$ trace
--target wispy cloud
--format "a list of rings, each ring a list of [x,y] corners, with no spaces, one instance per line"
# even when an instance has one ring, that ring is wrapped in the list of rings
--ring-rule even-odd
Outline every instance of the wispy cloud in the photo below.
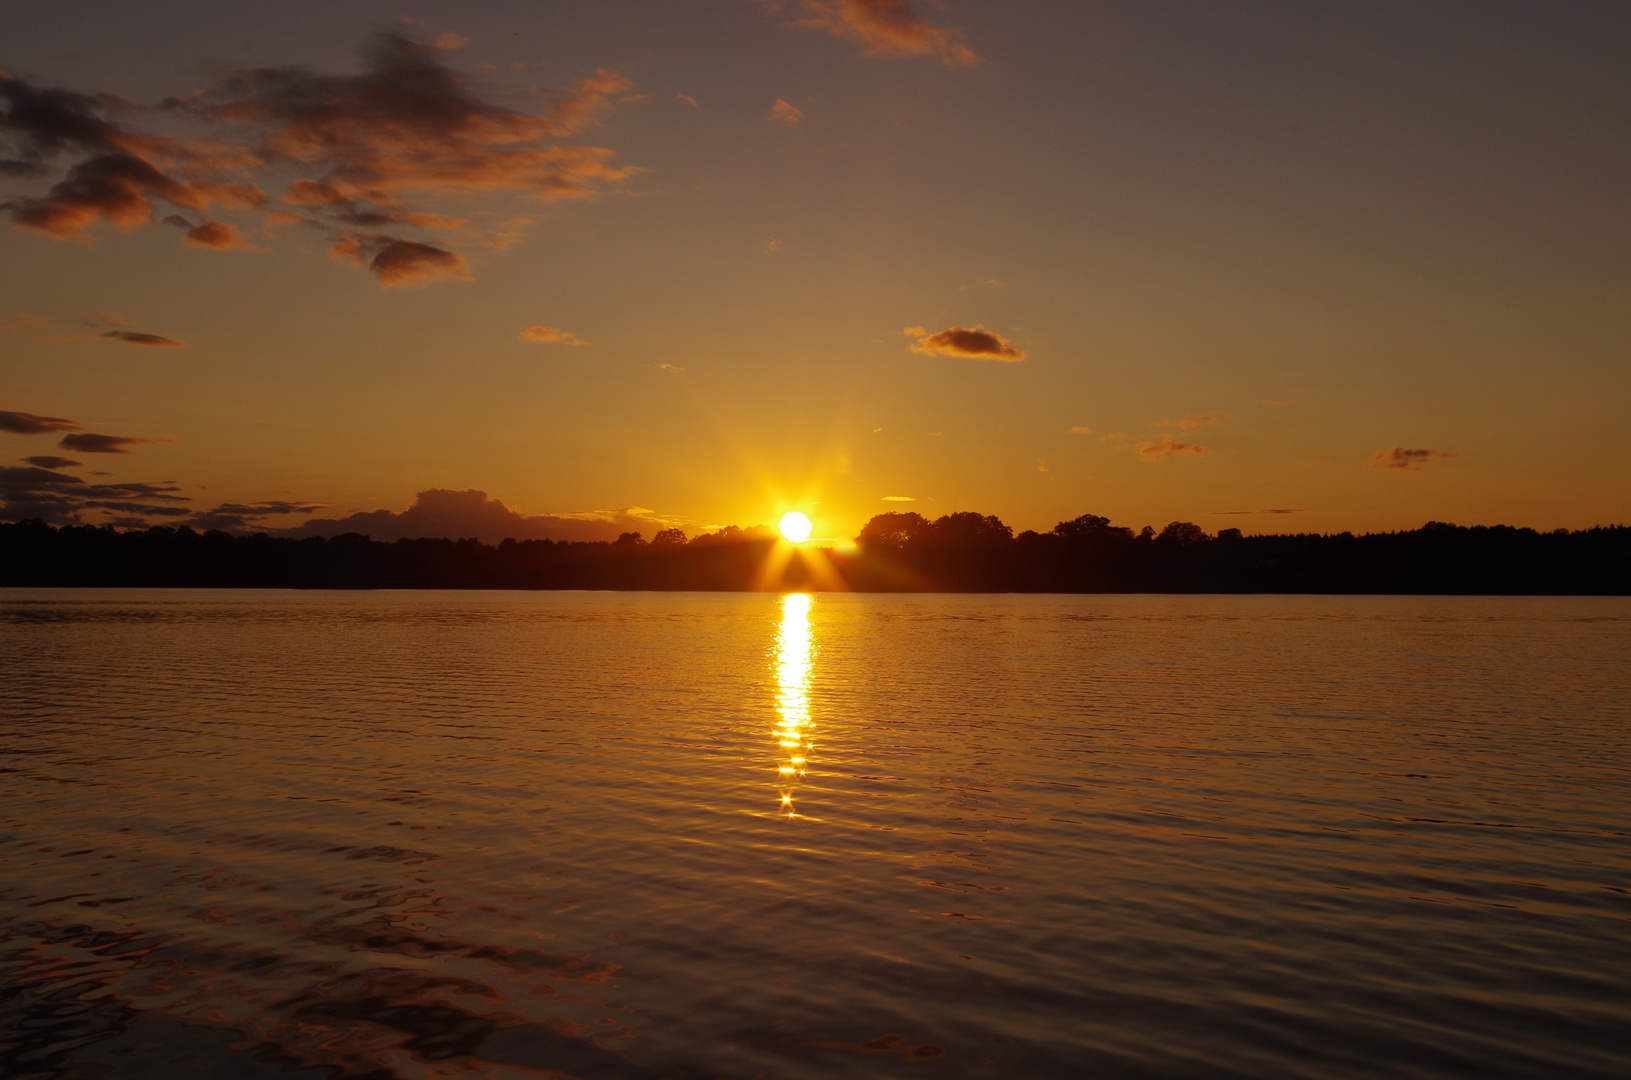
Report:
[[[39,434],[78,430],[81,426],[78,422],[64,418],[47,416],[18,411],[0,410],[0,431],[18,434]]]
[[[566,330],[539,325],[535,325],[525,329],[518,335],[521,340],[535,343],[548,344],[552,343],[579,346],[587,345],[591,343],[580,339]]]
[[[1073,425],[1067,431],[1072,434],[1083,435],[1092,434],[1093,430],[1091,427],[1084,425]]]
[[[1462,455],[1442,449],[1393,447],[1389,449],[1377,452],[1373,455],[1372,467],[1412,471],[1419,471],[1432,461],[1458,457]]]
[[[46,327],[50,325],[47,321],[35,318],[20,313],[0,318],[0,332],[19,332]]]
[[[1285,515],[1306,512],[1306,508],[1277,508],[1279,509],[1246,510],[1211,512],[1210,516],[1233,516],[1266,514],[1267,515]]]
[[[805,117],[804,111],[796,106],[781,98],[777,98],[771,109],[769,114],[771,118],[780,122],[789,128],[796,128],[800,126]]]
[[[980,57],[963,42],[963,32],[960,28],[940,26],[926,20],[908,0],[760,0],[762,6],[797,27],[820,31],[858,46],[863,55],[888,57],[935,56],[948,65],[965,66],[979,63]]]
[[[1009,363],[1023,361],[1028,354],[999,335],[977,325],[971,329],[955,326],[930,335],[923,327],[908,327],[901,333],[919,338],[917,342],[909,347],[911,351],[929,356],[942,355]]]
[[[1206,452],[1205,447],[1174,440],[1169,436],[1164,436],[1159,440],[1140,442],[1135,445],[1142,458],[1148,461],[1158,461],[1175,456],[1189,454],[1200,455]]]
[[[169,348],[174,347],[183,347],[183,343],[161,335],[127,330],[110,330],[94,336],[99,338],[112,340],[137,346]]]
[[[1199,429],[1213,424],[1228,418],[1228,414],[1218,413],[1203,413],[1175,419],[1169,419],[1158,422],[1155,426],[1164,427],[1174,427],[1185,431]]]
[[[915,497],[891,495],[882,497],[882,501],[897,502],[913,502],[917,501]]]
[[[687,105],[694,109],[700,109],[700,103],[696,98],[688,94],[678,91],[675,95],[675,100],[679,102]]]
[[[667,363],[657,363],[656,369],[672,374],[682,374],[688,370],[683,366]]]
[[[84,432],[65,435],[57,445],[61,448],[81,453],[114,454],[129,454],[128,446],[150,443],[156,441],[151,439]]]

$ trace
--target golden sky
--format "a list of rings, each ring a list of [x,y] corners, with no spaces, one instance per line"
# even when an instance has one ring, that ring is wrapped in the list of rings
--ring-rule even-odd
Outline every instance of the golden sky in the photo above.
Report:
[[[0,456],[3,517],[286,528],[370,512],[382,536],[423,491],[487,492],[422,499],[417,524],[476,535],[526,514],[536,536],[773,523],[788,508],[809,512],[819,537],[851,537],[873,513],[978,510],[1036,530],[1090,511],[1133,527],[1182,519],[1249,532],[1384,530],[1435,520],[1570,528],[1631,520],[1631,75],[1631,10],[1621,4],[1381,3],[1357,5],[840,0],[589,0],[552,3],[58,3],[13,9],[0,48]]]

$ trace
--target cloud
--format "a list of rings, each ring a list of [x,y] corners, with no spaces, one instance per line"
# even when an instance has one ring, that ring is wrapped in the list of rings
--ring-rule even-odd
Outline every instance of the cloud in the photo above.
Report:
[[[1184,430],[1193,430],[1205,427],[1228,418],[1228,414],[1216,413],[1204,413],[1176,419],[1169,419],[1158,422],[1155,426],[1164,427],[1174,427]]]
[[[917,501],[914,497],[904,496],[884,496],[881,501],[900,502],[913,502]]]
[[[60,448],[82,453],[117,454],[128,454],[127,446],[154,442],[150,439],[118,436],[85,432],[66,435],[57,443]]]
[[[990,278],[963,285],[958,287],[958,291],[968,291],[972,289],[984,287],[1000,287],[1004,284],[996,278]]]
[[[1211,516],[1234,516],[1263,514],[1272,515],[1282,515],[1307,512],[1305,508],[1281,508],[1252,511],[1232,511],[1212,512]]]
[[[1173,440],[1170,436],[1164,436],[1159,440],[1142,442],[1135,444],[1139,453],[1144,460],[1157,461],[1183,454],[1201,455],[1207,451],[1205,447]]]
[[[1044,459],[1036,459],[1037,467],[1038,471],[1041,472],[1046,473],[1050,471]]]
[[[685,93],[677,92],[674,99],[695,109],[700,109],[700,104],[696,98]]]
[[[770,111],[770,117],[791,128],[798,128],[805,117],[804,111],[781,98],[777,98]]]
[[[1372,467],[1414,471],[1420,471],[1430,461],[1459,457],[1460,454],[1440,449],[1393,447],[1387,450],[1375,452]]]
[[[163,216],[162,205],[199,213],[214,205],[262,214],[270,225],[300,222],[326,232],[338,256],[373,271],[386,286],[469,276],[464,257],[425,241],[374,232],[385,226],[466,228],[466,220],[424,206],[425,202],[507,195],[540,200],[585,198],[625,182],[642,170],[611,165],[612,150],[559,142],[596,124],[632,85],[619,72],[602,70],[560,93],[538,93],[538,106],[524,111],[491,101],[441,61],[439,49],[394,32],[374,37],[358,75],[327,75],[296,67],[262,67],[227,72],[215,85],[184,100],[169,99],[161,110],[210,126],[207,137],[182,138],[142,133],[126,123],[139,109],[117,97],[35,86],[0,72],[0,174],[21,178],[48,176],[67,157],[67,174],[44,193],[0,204],[15,226],[64,239],[89,240],[92,225],[131,229],[166,220],[187,225],[187,245],[215,250],[249,249],[237,226],[211,219],[194,226],[178,213]],[[276,208],[259,183],[274,178],[286,184],[284,205],[304,208],[300,215]],[[458,36],[443,35],[437,43],[445,48]]]
[[[7,316],[0,320],[0,332],[18,332],[45,327],[49,325],[48,321],[37,319],[20,313]]]
[[[918,342],[910,347],[910,351],[930,356],[943,355],[1009,363],[1023,361],[1027,354],[999,335],[985,330],[981,325],[970,329],[955,326],[930,335],[921,327],[909,327],[902,331],[906,335],[919,337]]]
[[[26,412],[0,410],[0,431],[18,434],[39,434],[78,430],[82,425],[69,419],[39,415]]]
[[[37,455],[24,458],[23,460],[35,466],[46,469],[58,469],[70,467],[80,467],[82,463],[68,458],[52,455]]]
[[[1091,434],[1093,430],[1091,427],[1084,425],[1074,425],[1067,430],[1072,434],[1084,435]]]
[[[681,374],[687,371],[686,367],[668,363],[660,363],[655,366],[660,370],[673,374]]]
[[[310,514],[327,507],[331,504],[315,502],[294,502],[282,500],[267,500],[251,503],[223,503],[207,511],[199,512],[183,524],[202,530],[243,531],[262,531],[264,518],[294,514]]]
[[[377,278],[381,288],[422,286],[432,281],[449,279],[470,280],[469,265],[462,256],[428,244],[382,234],[345,232],[330,249],[331,258],[368,268]]]
[[[954,66],[966,66],[978,63],[981,58],[962,42],[962,29],[935,25],[925,20],[908,0],[760,0],[762,6],[798,27],[820,31],[859,46],[863,55],[886,57],[937,55],[943,63]]]
[[[580,339],[573,334],[565,330],[539,325],[534,325],[523,330],[518,336],[520,340],[537,343],[557,343],[578,346],[587,345],[591,343]]]
[[[195,226],[181,215],[174,214],[164,217],[163,222],[185,230],[184,246],[212,250],[235,250],[257,252],[264,250],[245,240],[236,226],[215,220],[206,220]]]
[[[471,38],[448,30],[437,36],[434,42],[434,47],[439,50],[446,51],[456,51],[462,48],[470,42]]]
[[[161,335],[125,330],[110,330],[94,336],[139,346],[168,348],[175,347],[184,347],[182,343]]]
[[[182,488],[172,484],[132,483],[93,484],[79,478],[43,468],[0,467],[0,520],[15,521],[37,518],[60,525],[79,522],[85,509],[115,509],[128,511],[139,506],[141,512],[169,516],[184,515],[191,512],[175,505],[191,501],[185,496],[177,494]]]
[[[775,253],[781,251],[783,246],[783,241],[779,238],[773,238],[766,243],[765,250],[768,253]]]
[[[635,531],[649,535],[684,522],[668,521],[640,507],[556,515],[523,515],[481,490],[430,489],[419,492],[413,505],[401,512],[382,510],[355,513],[342,518],[311,520],[296,528],[281,531],[285,536],[334,535],[350,532],[362,533],[378,540],[427,537],[475,538],[495,544],[507,538],[579,541],[614,541],[621,533]]]

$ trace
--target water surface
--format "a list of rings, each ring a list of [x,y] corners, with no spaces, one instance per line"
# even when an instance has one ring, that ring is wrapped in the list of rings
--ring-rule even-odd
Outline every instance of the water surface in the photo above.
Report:
[[[0,609],[0,1074],[54,1077],[897,1077],[1625,1077],[1631,1064],[1631,601],[1617,598],[744,595],[3,590]]]

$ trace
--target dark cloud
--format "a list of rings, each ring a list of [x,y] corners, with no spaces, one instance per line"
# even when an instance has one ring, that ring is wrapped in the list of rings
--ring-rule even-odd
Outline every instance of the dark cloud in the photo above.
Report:
[[[428,537],[475,538],[495,544],[507,538],[583,541],[612,541],[625,532],[640,532],[648,536],[676,524],[639,507],[561,515],[523,515],[481,490],[431,489],[419,492],[413,505],[401,512],[382,510],[355,513],[342,518],[315,519],[283,534],[331,536],[351,532],[366,534],[377,540]]]
[[[249,69],[230,73],[213,89],[162,105],[168,111],[233,134],[235,142],[211,137],[183,139],[138,133],[126,121],[139,110],[116,97],[39,87],[0,73],[0,170],[15,176],[46,176],[67,156],[68,172],[44,194],[0,205],[16,225],[61,238],[82,237],[98,222],[126,229],[154,223],[159,203],[198,213],[213,205],[260,212],[269,226],[303,222],[327,231],[339,256],[373,271],[385,286],[469,275],[463,257],[427,242],[368,231],[388,226],[465,228],[465,220],[427,211],[417,201],[493,194],[522,195],[547,200],[590,196],[639,172],[610,165],[611,150],[558,143],[596,123],[632,85],[621,74],[605,70],[545,99],[536,112],[520,111],[487,100],[459,73],[443,65],[436,49],[392,32],[373,39],[360,75],[330,76],[295,67]],[[214,250],[253,250],[235,224],[168,213],[161,220],[186,228],[186,245]],[[286,180],[290,172],[307,174],[287,185],[283,200],[308,212],[275,211],[256,181],[269,173]]]
[[[113,509],[131,512],[137,507],[147,508],[138,512],[181,517],[192,511],[175,505],[190,501],[188,497],[177,493],[183,489],[173,484],[133,483],[93,484],[79,478],[42,468],[0,467],[0,520],[14,521],[37,518],[59,524],[79,522],[84,509]]]
[[[95,336],[102,338],[114,340],[133,345],[148,347],[182,347],[184,343],[156,334],[125,330],[110,330]]]
[[[760,0],[762,6],[799,27],[818,30],[861,47],[863,55],[893,57],[923,55],[938,56],[947,65],[964,66],[978,63],[980,58],[962,42],[963,32],[957,28],[939,26],[927,21],[908,0]]]
[[[931,356],[944,355],[1008,363],[1023,361],[1027,354],[999,335],[977,325],[971,329],[955,326],[930,335],[923,327],[906,327],[904,334],[917,337],[918,341],[910,347],[911,351]]]
[[[77,430],[82,426],[77,422],[62,418],[38,415],[25,412],[0,410],[0,430],[18,434],[37,434]]]
[[[1419,471],[1432,461],[1461,456],[1456,453],[1440,449],[1393,447],[1387,450],[1376,452],[1373,456],[1372,467],[1414,471]]]
[[[380,234],[352,233],[342,234],[341,240],[330,249],[331,257],[359,266],[366,266],[377,278],[382,288],[413,286],[443,279],[470,280],[468,263],[462,256],[427,244]]]
[[[149,443],[154,440],[140,438],[88,433],[67,434],[57,445],[61,448],[82,453],[123,454],[131,453],[126,446]]]
[[[46,469],[57,469],[82,466],[80,462],[68,458],[52,455],[38,455],[21,459],[35,466]]]

